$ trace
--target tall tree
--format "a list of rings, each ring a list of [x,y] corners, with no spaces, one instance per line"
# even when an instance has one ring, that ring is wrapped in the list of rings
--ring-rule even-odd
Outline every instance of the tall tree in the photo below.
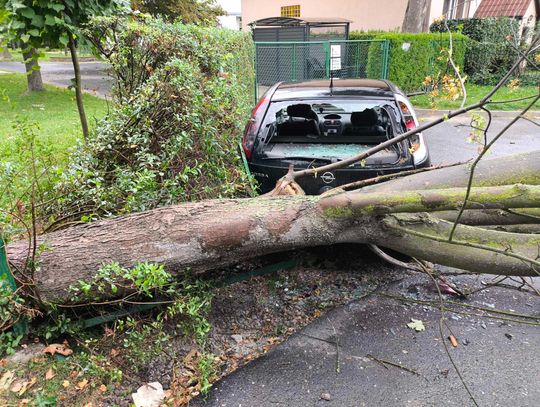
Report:
[[[224,9],[213,0],[132,0],[132,6],[133,10],[138,10],[142,12],[161,17],[168,21],[180,20],[185,23],[217,23],[217,17],[227,14]]]
[[[426,0],[408,0],[407,6],[401,31],[403,32],[416,33],[424,31],[424,23],[426,19],[429,11],[429,7],[430,1]]]

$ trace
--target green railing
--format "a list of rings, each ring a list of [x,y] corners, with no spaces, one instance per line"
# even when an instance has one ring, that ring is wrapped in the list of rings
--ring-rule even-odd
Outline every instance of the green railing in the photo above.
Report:
[[[255,42],[255,94],[258,98],[266,88],[280,81],[301,81],[313,79],[328,79],[331,74],[336,78],[363,78],[386,79],[388,74],[388,66],[389,44],[387,40],[336,40],[332,41],[290,42]]]

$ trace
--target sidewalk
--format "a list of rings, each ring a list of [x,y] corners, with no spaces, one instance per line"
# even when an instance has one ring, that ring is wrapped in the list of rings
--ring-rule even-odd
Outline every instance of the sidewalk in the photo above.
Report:
[[[461,314],[447,312],[446,322],[459,344],[455,349],[447,338],[451,334],[445,326],[442,340],[439,331],[438,296],[432,283],[426,276],[410,275],[381,292],[331,311],[264,356],[239,370],[215,385],[206,402],[198,400],[191,406],[299,406],[471,406],[472,402],[445,352],[444,340],[466,383],[480,406],[536,406],[540,397],[540,357],[537,350],[540,345],[540,326],[516,323],[506,315],[491,313],[492,317],[503,317],[499,319],[485,317],[486,313],[478,309],[457,307]],[[538,314],[540,310],[540,297],[530,292],[523,292],[508,288],[497,287],[474,294],[470,300],[459,300],[449,296],[444,298],[488,309],[496,309],[526,314]],[[423,321],[426,331],[416,332],[406,326],[413,318]],[[385,295],[432,301],[434,306],[401,301]],[[473,284],[476,277],[458,277],[461,284]],[[493,276],[482,276],[486,281]]]

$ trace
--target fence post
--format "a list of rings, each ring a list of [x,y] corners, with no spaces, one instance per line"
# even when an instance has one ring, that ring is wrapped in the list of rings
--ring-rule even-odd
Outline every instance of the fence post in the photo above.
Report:
[[[296,49],[296,44],[292,44],[292,62],[291,66],[292,68],[292,72],[291,77],[292,81],[296,81],[297,79],[296,71],[297,71]]]
[[[258,77],[257,58],[258,46],[256,42],[254,45],[255,49],[254,56],[254,67],[255,71],[254,80],[254,104],[256,104],[258,100]]]
[[[323,46],[325,57],[325,78],[327,78],[327,80],[330,76],[330,43],[331,42],[328,41],[324,42]]]
[[[382,79],[388,79],[389,61],[389,55],[390,41],[388,40],[384,40],[383,50],[383,62]]]

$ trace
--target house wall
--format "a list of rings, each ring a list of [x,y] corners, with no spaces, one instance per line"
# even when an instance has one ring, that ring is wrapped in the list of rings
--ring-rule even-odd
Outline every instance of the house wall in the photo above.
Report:
[[[539,10],[537,10],[535,1],[531,1],[522,19],[521,28],[522,31],[527,27],[534,29],[538,16]]]
[[[429,21],[432,22],[439,19],[443,16],[445,2],[456,9],[453,14],[457,13],[457,4],[463,3],[462,11],[462,15],[455,16],[458,18],[472,18],[481,1],[482,0],[452,0],[454,1],[446,0],[432,0],[430,10],[429,17]]]
[[[345,18],[351,20],[350,30],[399,30],[402,25],[407,4],[407,0],[287,0],[242,0],[241,4],[242,12],[242,30],[249,30],[249,23],[262,18],[280,16],[282,6],[299,5],[301,9],[300,18],[334,17]]]

